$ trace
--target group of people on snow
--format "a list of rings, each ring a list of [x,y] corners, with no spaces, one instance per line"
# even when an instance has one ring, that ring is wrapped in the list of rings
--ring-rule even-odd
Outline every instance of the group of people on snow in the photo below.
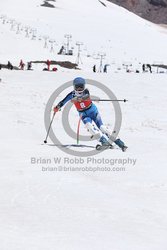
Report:
[[[110,64],[105,64],[103,68],[103,73],[107,73],[107,68],[109,65]],[[96,68],[96,65],[93,65],[93,71],[94,73],[98,72]]]
[[[21,59],[19,63],[19,65],[14,67],[13,64],[9,61],[8,60],[7,64],[0,64],[0,71],[2,68],[6,68],[10,70],[16,69],[25,70],[26,63]],[[47,67],[42,70],[45,71],[56,71],[58,70],[57,67],[54,67],[51,69],[50,70],[51,62],[52,61],[48,60],[46,62]],[[27,62],[27,66],[26,70],[32,70],[32,61],[28,61],[30,62]]]

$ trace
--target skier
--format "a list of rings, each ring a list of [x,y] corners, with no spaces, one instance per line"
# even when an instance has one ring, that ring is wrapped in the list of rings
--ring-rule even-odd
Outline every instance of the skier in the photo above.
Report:
[[[96,137],[101,144],[101,146],[105,148],[112,147],[112,146],[109,141],[109,137],[111,136],[112,132],[104,125],[103,124],[100,114],[95,104],[91,101],[89,90],[85,87],[86,83],[85,79],[81,77],[78,77],[73,80],[73,84],[74,90],[72,91],[61,101],[53,109],[54,113],[58,112],[63,106],[64,105],[69,101],[73,102],[81,118],[87,129],[91,134],[92,136],[96,136]],[[124,142],[119,139],[117,139],[113,142],[121,148],[123,152],[127,150],[127,146],[125,146]],[[93,121],[96,125],[96,126],[91,122]]]

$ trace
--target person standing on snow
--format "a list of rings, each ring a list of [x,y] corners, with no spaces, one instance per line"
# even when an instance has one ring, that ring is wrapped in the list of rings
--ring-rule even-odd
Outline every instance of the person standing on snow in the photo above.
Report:
[[[22,59],[21,58],[19,66],[21,70],[24,70],[25,65]]]
[[[93,68],[93,72],[96,73],[96,65],[94,65]]]
[[[103,69],[103,73],[107,73],[107,65],[105,64]]]
[[[9,70],[13,70],[13,66],[9,60],[7,66],[7,67]]]
[[[48,60],[46,62],[48,68],[47,69],[49,72],[50,70],[50,68],[51,62],[52,61]]]
[[[53,109],[54,113],[58,112],[68,101],[72,101],[74,104],[81,117],[82,120],[88,130],[91,134],[92,136],[96,136],[96,137],[101,144],[103,146],[107,147],[111,146],[110,141],[109,143],[109,138],[112,134],[112,133],[103,123],[99,112],[95,104],[91,101],[89,90],[85,87],[86,83],[85,79],[81,77],[78,77],[73,80],[73,84],[74,90],[72,91],[61,101]],[[121,151],[126,151],[127,147],[128,146],[125,146],[124,142],[119,139],[117,139],[113,142],[117,145],[123,150]],[[95,127],[92,121],[97,125]]]
[[[27,70],[32,70],[32,62],[28,62],[27,65]]]

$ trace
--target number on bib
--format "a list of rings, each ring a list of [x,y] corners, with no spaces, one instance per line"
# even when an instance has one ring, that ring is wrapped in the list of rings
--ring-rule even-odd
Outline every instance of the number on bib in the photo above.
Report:
[[[82,101],[80,104],[81,108],[85,108],[86,107],[84,103]]]

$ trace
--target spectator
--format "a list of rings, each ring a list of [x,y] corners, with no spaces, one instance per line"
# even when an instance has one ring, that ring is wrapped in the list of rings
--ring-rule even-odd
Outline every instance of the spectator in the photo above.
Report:
[[[66,54],[63,52],[65,51],[65,47],[63,45],[58,53],[58,55]]]
[[[145,72],[145,64],[143,64],[142,67],[143,72]]]
[[[19,66],[21,70],[24,70],[24,67],[25,65],[22,59],[21,58]]]
[[[94,65],[93,67],[93,71],[95,74],[96,70],[96,65]]]
[[[13,70],[13,66],[9,60],[7,66],[8,69]]]
[[[151,73],[152,73],[152,69],[150,64],[148,64],[146,65],[150,72]]]
[[[103,71],[105,73],[107,73],[107,65],[105,63]]]
[[[50,71],[50,69],[51,61],[49,60],[47,60],[46,65],[47,63],[48,71]]]
[[[32,62],[28,62],[27,65],[27,70],[32,70]]]

